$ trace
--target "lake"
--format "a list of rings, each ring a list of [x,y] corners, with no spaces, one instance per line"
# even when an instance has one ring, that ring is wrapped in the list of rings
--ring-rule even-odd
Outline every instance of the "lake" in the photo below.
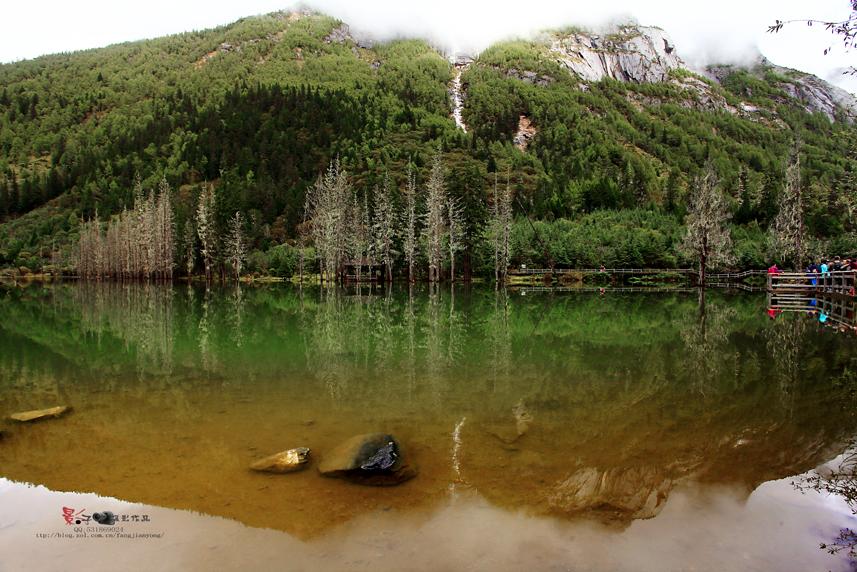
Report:
[[[818,549],[855,520],[843,499],[795,490],[793,480],[844,453],[857,429],[853,402],[842,389],[842,374],[857,355],[857,335],[839,332],[803,312],[768,315],[765,294],[710,291],[702,302],[696,292],[548,292],[449,285],[336,290],[283,284],[222,288],[94,283],[35,284],[0,289],[0,415],[65,404],[74,410],[61,418],[26,424],[6,423],[0,451],[0,571],[35,564],[38,569],[65,569],[99,555],[116,564],[156,554],[166,569],[257,566],[291,569],[664,570],[848,570],[848,559]],[[318,475],[316,461],[349,436],[377,431],[395,434],[420,474],[396,487],[367,487]],[[126,525],[139,539],[39,537],[74,529],[63,521],[62,507],[149,516]],[[282,475],[249,471],[249,464],[274,452],[308,446],[314,461],[305,471]]]

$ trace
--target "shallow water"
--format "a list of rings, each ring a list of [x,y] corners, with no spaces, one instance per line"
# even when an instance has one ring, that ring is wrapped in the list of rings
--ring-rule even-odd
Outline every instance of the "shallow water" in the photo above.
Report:
[[[470,560],[469,545],[493,546],[503,537],[530,538],[544,559],[497,561],[564,570],[579,551],[604,552],[611,542],[663,544],[662,569],[683,569],[722,552],[722,569],[742,569],[730,547],[737,537],[729,522],[774,522],[788,514],[789,527],[758,527],[751,535],[758,544],[804,543],[800,558],[829,558],[816,547],[842,512],[786,510],[802,497],[784,481],[840,454],[854,433],[857,422],[836,381],[857,348],[856,336],[837,334],[802,315],[767,316],[764,295],[709,293],[703,307],[695,294],[526,294],[479,289],[332,291],[284,286],[213,290],[105,284],[58,284],[0,291],[0,414],[67,403],[75,412],[62,418],[28,425],[5,425],[8,436],[0,442],[0,476],[57,491],[92,492],[126,501],[226,517],[250,526],[278,529],[310,550],[302,567],[317,568],[311,547],[339,545],[333,567],[361,567],[354,562],[374,562],[357,547],[378,542],[376,552],[430,558],[429,542],[445,542],[431,530],[449,530],[459,541],[436,570]],[[260,457],[295,446],[309,446],[317,458],[351,435],[383,430],[396,434],[421,472],[416,479],[394,488],[369,488],[319,476],[313,468],[287,476],[252,473],[247,466]],[[395,549],[359,533],[368,527],[396,530]],[[678,526],[709,536],[717,550],[691,539],[670,544]],[[592,557],[580,569],[625,569],[619,560]],[[752,499],[778,482],[778,500],[756,510]],[[0,502],[10,503],[35,490],[9,484]],[[0,544],[28,528],[0,520]],[[746,555],[759,570],[774,562],[768,551],[751,551]],[[186,525],[206,530],[209,521],[192,520]],[[44,522],[60,519],[55,506]],[[476,559],[486,565],[499,553]]]

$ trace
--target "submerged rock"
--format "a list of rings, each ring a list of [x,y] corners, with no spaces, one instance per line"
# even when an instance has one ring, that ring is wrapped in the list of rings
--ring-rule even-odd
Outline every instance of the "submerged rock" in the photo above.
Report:
[[[370,458],[360,465],[360,469],[364,471],[387,471],[393,469],[399,458],[399,451],[397,445],[394,441],[390,440],[387,444],[379,448]]]
[[[323,457],[317,469],[323,476],[343,478],[359,484],[375,486],[386,486],[398,484],[416,476],[417,470],[408,463],[402,447],[392,435],[383,433],[374,433],[355,436],[339,445]]]
[[[298,471],[306,467],[309,460],[310,449],[305,447],[299,447],[276,453],[253,463],[250,467],[253,470],[258,471],[278,473],[288,473]]]
[[[50,418],[57,418],[71,411],[73,409],[69,406],[58,406],[44,409],[21,412],[10,415],[9,419],[20,422],[30,422]]]
[[[533,421],[533,417],[527,408],[523,400],[520,400],[512,409],[512,415],[515,420],[515,429],[513,433],[506,425],[500,426],[496,425],[487,427],[486,430],[488,434],[496,438],[506,445],[513,445],[521,438],[528,433],[530,426]],[[508,450],[518,450],[514,448],[507,449]]]

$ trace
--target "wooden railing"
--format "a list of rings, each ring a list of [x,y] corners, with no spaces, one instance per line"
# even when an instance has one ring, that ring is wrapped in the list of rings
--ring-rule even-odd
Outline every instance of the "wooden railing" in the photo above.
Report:
[[[851,297],[855,297],[855,290],[857,271],[834,271],[822,273],[788,273],[768,274],[767,281],[767,290],[775,293],[792,292],[819,293],[843,295]]]
[[[668,269],[646,268],[556,268],[510,268],[507,274],[511,276],[529,276],[575,274],[635,275],[667,274],[696,275],[699,270],[691,268]],[[725,282],[744,279],[751,276],[767,274],[765,270],[747,270],[739,272],[706,274],[706,282]]]
[[[706,287],[713,288],[736,289],[751,292],[762,292],[767,289],[763,286],[753,286],[738,282],[728,280],[720,282],[715,282],[706,280]]]
[[[632,275],[655,274],[665,273],[674,274],[695,274],[697,270],[691,269],[663,269],[641,268],[583,268],[579,269],[559,268],[510,268],[507,275],[520,275],[524,276],[531,275],[572,274],[611,274]]]
[[[528,286],[515,289],[523,295],[539,293],[598,293],[602,294],[613,293],[626,293],[630,292],[639,293],[684,293],[697,292],[697,288],[665,287],[574,287],[551,286]]]
[[[706,274],[706,282],[710,281],[719,282],[734,280],[739,280],[756,275],[766,275],[766,270],[747,270],[734,273],[716,273]]]

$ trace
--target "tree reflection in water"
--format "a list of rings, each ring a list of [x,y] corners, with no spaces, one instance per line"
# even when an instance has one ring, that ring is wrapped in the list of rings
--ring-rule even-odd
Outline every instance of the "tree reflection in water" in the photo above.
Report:
[[[173,318],[173,289],[149,283],[124,284],[110,281],[100,282],[81,282],[71,290],[71,300],[64,298],[54,298],[54,302],[65,310],[69,302],[80,311],[80,330],[86,335],[94,335],[100,339],[105,334],[114,335],[124,342],[126,351],[132,352],[135,357],[138,374],[168,374],[172,371],[174,343]]]
[[[345,431],[392,427],[416,441],[425,472],[411,484],[422,500],[438,493],[448,499],[449,483],[467,485],[496,505],[558,516],[599,513],[624,521],[656,515],[677,483],[691,479],[733,484],[750,491],[764,481],[802,473],[835,454],[857,426],[852,416],[835,408],[842,391],[828,374],[838,374],[854,351],[854,336],[832,336],[782,316],[774,322],[765,317],[763,296],[709,293],[707,301],[684,295],[521,295],[513,290],[417,285],[348,289],[271,286],[213,289],[96,283],[9,291],[0,296],[0,347],[16,349],[0,353],[0,407],[24,406],[35,383],[44,387],[43,395],[76,399],[83,407],[92,402],[121,419],[129,403],[147,407],[151,418],[137,417],[126,433],[111,425],[117,451],[132,451],[144,434],[153,444],[145,463],[171,476],[175,466],[161,451],[183,447],[162,430],[169,427],[216,453],[217,471],[201,457],[198,484],[212,498],[246,478],[242,455],[257,442],[277,443],[286,435],[313,437],[302,421],[314,418],[314,428],[332,443]],[[192,500],[187,506],[240,518],[229,509]],[[41,478],[24,462],[6,465],[20,477]],[[256,524],[289,527],[289,513],[270,523],[253,513]],[[152,503],[175,498],[146,489]]]
[[[700,288],[698,300],[698,313],[695,319],[687,319],[680,328],[681,339],[684,345],[684,362],[691,375],[691,381],[696,390],[704,397],[715,391],[727,368],[734,368],[734,354],[728,346],[728,336],[734,329],[736,310],[725,301],[706,302],[706,291]]]
[[[778,384],[780,399],[788,412],[793,409],[797,386],[802,376],[806,358],[806,341],[808,330],[808,322],[799,316],[788,316],[792,319],[779,319],[767,331],[768,336],[767,347],[771,357],[771,366],[775,374],[775,378]]]

